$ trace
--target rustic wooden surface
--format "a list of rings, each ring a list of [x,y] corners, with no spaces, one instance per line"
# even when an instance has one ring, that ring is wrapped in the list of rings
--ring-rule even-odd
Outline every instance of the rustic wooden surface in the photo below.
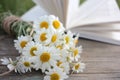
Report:
[[[87,63],[86,64],[86,68],[83,73],[78,74],[74,74],[70,75],[70,78],[66,80],[120,80],[120,46],[112,45],[98,42],[89,40],[82,39],[78,42],[83,46],[83,51],[82,58],[83,62]],[[12,38],[8,36],[0,35],[0,58],[5,57],[9,57],[7,56],[14,58],[17,56],[18,56],[18,54],[13,45],[13,38]],[[3,77],[0,77],[0,80],[43,80],[43,76],[40,71],[35,72],[34,70],[33,72],[24,74],[17,74],[14,72],[13,72],[10,74]],[[1,73],[8,70],[7,69],[6,66],[1,65],[1,62],[0,65],[0,73]]]

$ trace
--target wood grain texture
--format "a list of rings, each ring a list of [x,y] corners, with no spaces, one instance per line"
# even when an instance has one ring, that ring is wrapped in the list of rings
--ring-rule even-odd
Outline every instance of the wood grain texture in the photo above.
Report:
[[[83,46],[82,61],[85,62],[86,66],[86,68],[83,73],[77,74],[68,75],[70,76],[70,78],[66,80],[120,80],[120,46],[112,45],[89,40],[81,39],[78,45],[82,45]],[[19,56],[18,52],[16,51],[14,47],[13,42],[14,39],[8,36],[0,36],[0,58],[5,57],[12,57],[14,60],[16,56]],[[23,74],[17,74],[14,72],[13,72],[10,74],[3,77],[0,77],[0,80],[43,80],[43,76],[45,76],[39,71],[32,71],[34,72]],[[0,65],[0,73],[1,73],[7,70],[6,66],[1,65],[1,62]]]

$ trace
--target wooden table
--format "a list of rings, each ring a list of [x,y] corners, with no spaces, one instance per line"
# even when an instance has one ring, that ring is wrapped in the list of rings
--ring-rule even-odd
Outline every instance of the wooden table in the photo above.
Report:
[[[120,80],[120,46],[112,45],[98,42],[89,40],[82,39],[78,42],[83,46],[83,51],[82,58],[83,62],[87,63],[86,64],[86,68],[83,73],[78,74],[74,74],[70,75],[70,78],[66,80]],[[10,57],[15,58],[18,54],[13,45],[13,38],[12,38],[8,36],[0,35],[0,58],[5,57]],[[17,74],[14,72],[13,72],[10,74],[3,77],[0,77],[0,80],[43,80],[43,76],[40,71],[35,72],[34,70],[33,72],[24,74]],[[7,69],[6,66],[4,66],[0,64],[0,73],[1,73],[8,70]]]

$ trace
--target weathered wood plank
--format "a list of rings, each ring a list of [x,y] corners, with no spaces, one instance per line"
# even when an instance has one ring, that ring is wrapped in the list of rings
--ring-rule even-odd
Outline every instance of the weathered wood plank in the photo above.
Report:
[[[66,80],[120,80],[120,76],[119,78],[120,73],[112,73],[110,74],[83,74],[75,75],[77,74],[70,75],[70,77]],[[0,77],[0,80],[14,80],[12,79],[19,80],[43,80],[44,75],[42,75],[38,73],[36,74],[32,74],[22,75],[18,75],[18,74],[15,76],[10,76]]]

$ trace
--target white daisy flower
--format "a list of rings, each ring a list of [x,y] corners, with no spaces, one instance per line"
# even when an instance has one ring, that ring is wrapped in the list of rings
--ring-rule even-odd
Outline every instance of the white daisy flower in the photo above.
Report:
[[[37,48],[41,45],[38,43],[36,43],[32,41],[30,42],[29,42],[23,50],[23,53],[21,53],[25,56],[29,56],[30,57],[35,56],[35,53],[33,53],[39,49]]]
[[[47,29],[49,29],[51,24],[50,23],[49,17],[46,15],[41,17],[36,21],[34,22],[33,26],[36,32],[37,31],[38,31],[44,28]]]
[[[44,78],[44,80],[64,80],[68,78],[68,77],[64,71],[63,73],[63,70],[59,68],[55,67],[57,68],[51,69],[50,68],[49,72],[45,72],[46,74],[46,76]]]
[[[7,65],[7,67],[10,71],[11,70],[15,69],[15,65],[13,65],[14,63],[12,59],[11,58],[7,58],[3,57],[5,58],[1,59],[3,65]]]
[[[79,61],[78,60],[80,57],[80,53],[82,53],[82,46],[80,46],[76,48],[72,48],[72,56],[75,61]]]
[[[85,69],[85,64],[80,62],[76,63],[75,63],[72,69],[73,71],[78,73],[79,72],[83,72],[84,67]]]
[[[49,41],[50,46],[51,45],[54,46],[58,43],[61,43],[61,40],[60,40],[62,37],[62,31],[61,33],[56,31],[52,31],[52,29],[48,35]]]
[[[29,70],[31,73],[31,69],[33,66],[31,59],[28,57],[23,56],[21,59],[20,57],[20,59],[16,66],[15,72],[24,73],[28,72]]]
[[[68,31],[66,35],[65,33],[63,36],[63,38],[65,42],[66,48],[67,46],[70,47],[76,45],[74,44],[74,40],[72,32]]]
[[[63,49],[61,50],[60,51],[60,60],[63,62],[72,62],[72,59],[70,53],[67,51],[69,50]]]
[[[57,59],[58,61],[60,59],[59,52],[56,48],[52,47],[48,47],[42,46],[40,47],[39,47],[38,51],[35,51],[36,56],[33,58],[33,61],[35,65],[34,66],[34,67],[36,70],[41,69],[43,73],[44,72],[46,71],[44,70],[48,70],[52,67],[56,66]]]
[[[63,50],[59,49],[60,51],[59,50],[60,54],[59,53],[60,57],[60,61],[59,59],[56,64],[59,68],[63,63],[67,62],[67,56],[69,55],[67,51],[68,50],[62,49]]]
[[[41,29],[41,31],[35,33],[37,34],[34,34],[34,38],[35,42],[37,42],[44,45],[48,45],[49,41],[48,33],[49,35],[50,33],[50,31],[45,29]]]
[[[63,48],[64,49],[59,49],[60,51],[60,61],[62,62],[66,62],[71,63],[73,60],[72,56],[71,58],[71,54],[70,51],[69,53],[67,49]]]
[[[63,72],[64,72],[68,74],[69,74],[70,67],[68,62],[58,61],[57,64],[57,66],[63,70]]]
[[[65,45],[63,38],[63,37],[62,33],[59,38],[58,42],[56,42],[54,46],[58,49],[62,50],[66,50],[67,48]]]
[[[53,30],[60,32],[64,31],[66,29],[62,26],[64,25],[59,21],[58,17],[53,16],[55,15],[50,15],[49,18],[51,22],[52,27],[52,31]]]
[[[14,40],[14,44],[15,48],[19,51],[20,54],[23,50],[23,49],[30,40],[31,42],[32,38],[29,36],[21,36],[17,38],[19,39],[18,40]]]

